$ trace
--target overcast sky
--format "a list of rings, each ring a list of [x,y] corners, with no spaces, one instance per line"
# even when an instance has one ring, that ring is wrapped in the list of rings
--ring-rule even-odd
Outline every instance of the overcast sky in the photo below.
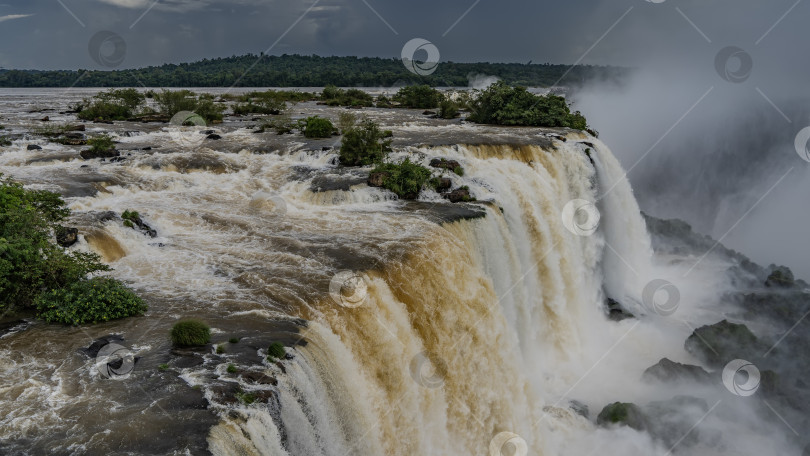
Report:
[[[0,5],[0,67],[9,68],[54,69],[105,68],[92,60],[87,48],[93,34],[106,30],[119,34],[128,47],[120,69],[269,50],[272,55],[286,53],[398,57],[405,42],[417,37],[429,40],[439,48],[442,60],[575,63],[614,64],[640,66],[657,59],[683,59],[685,63],[711,61],[724,46],[737,45],[761,60],[780,59],[780,71],[809,67],[806,27],[810,12],[810,1],[780,0],[583,0],[562,1],[472,0],[322,0],[318,1],[272,0],[9,0]]]

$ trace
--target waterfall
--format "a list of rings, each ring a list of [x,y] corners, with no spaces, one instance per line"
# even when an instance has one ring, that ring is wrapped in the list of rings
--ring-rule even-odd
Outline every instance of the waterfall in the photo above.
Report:
[[[486,217],[423,228],[404,256],[363,273],[367,293],[360,307],[342,307],[328,297],[312,302],[301,315],[313,322],[304,335],[310,344],[299,350],[295,366],[280,378],[282,413],[278,425],[284,428],[290,454],[445,455],[486,454],[494,436],[505,431],[521,437],[533,454],[553,455],[565,447],[557,431],[598,435],[590,422],[570,409],[566,393],[596,359],[593,354],[614,334],[603,311],[603,282],[610,293],[618,293],[627,276],[625,269],[642,269],[649,260],[649,239],[629,185],[622,181],[623,171],[606,146],[590,138],[587,146],[572,136],[568,142],[556,141],[554,147],[493,145],[412,148],[401,153],[427,161],[436,156],[460,161],[469,177],[460,179],[485,206]],[[588,235],[571,231],[563,221],[566,206],[575,199],[595,203],[601,214],[601,227]],[[236,444],[228,445],[221,428],[210,436],[216,454],[238,453]],[[284,454],[254,441],[256,454]],[[646,454],[654,452],[651,443],[636,435]],[[241,424],[242,431],[252,435],[249,419]],[[628,450],[625,444],[614,443],[612,448]],[[319,197],[317,204],[335,204]]]

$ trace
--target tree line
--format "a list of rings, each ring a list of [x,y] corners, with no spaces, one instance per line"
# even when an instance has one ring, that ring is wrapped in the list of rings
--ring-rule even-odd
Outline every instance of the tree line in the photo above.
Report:
[[[470,78],[478,75],[495,76],[512,85],[535,87],[547,87],[555,84],[576,85],[591,79],[619,79],[627,70],[619,67],[582,65],[571,67],[567,65],[502,63],[469,63],[441,62],[433,75],[421,76],[409,72],[399,59],[370,57],[329,57],[294,55],[275,56],[248,54],[224,58],[206,59],[194,63],[167,64],[143,68],[107,71],[87,70],[0,70],[0,87],[269,87],[322,87],[328,85],[351,87],[387,87],[418,84],[427,84],[435,87],[446,86],[468,86]]]

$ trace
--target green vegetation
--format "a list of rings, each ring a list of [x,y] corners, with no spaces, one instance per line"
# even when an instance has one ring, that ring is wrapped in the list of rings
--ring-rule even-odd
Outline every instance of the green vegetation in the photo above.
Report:
[[[143,313],[147,306],[120,282],[104,277],[88,278],[89,274],[111,270],[95,254],[67,251],[52,242],[53,233],[59,230],[61,222],[69,216],[70,212],[65,203],[56,193],[36,190],[25,190],[21,184],[0,176],[0,311],[32,311],[47,321],[74,324],[104,321]]]
[[[597,417],[597,423],[601,425],[607,425],[618,424],[625,425],[638,430],[644,430],[646,426],[644,416],[640,408],[636,405],[632,403],[627,403],[615,402],[604,407]]]
[[[87,140],[87,144],[91,146],[91,151],[100,153],[109,151],[115,149],[115,144],[113,140],[108,134],[102,134]]]
[[[359,89],[352,89],[344,90],[332,85],[327,85],[321,93],[321,100],[329,106],[367,107],[373,106],[373,97],[367,93]]]
[[[376,100],[375,105],[378,108],[391,108],[393,107],[393,103],[391,99],[385,95],[383,94],[384,95],[379,95]]]
[[[432,109],[438,107],[443,98],[442,94],[438,90],[434,89],[428,85],[418,85],[402,87],[393,98],[394,101],[400,103],[401,106],[406,108],[427,109]]]
[[[8,87],[158,87],[321,87],[330,84],[346,87],[391,87],[396,84],[428,84],[432,86],[446,86],[465,87],[469,84],[469,75],[494,75],[513,85],[548,87],[552,85],[577,83],[589,79],[620,79],[630,71],[616,67],[579,66],[517,63],[468,63],[442,62],[434,73],[428,76],[419,76],[408,71],[399,58],[386,58],[330,57],[291,55],[276,56],[248,54],[247,55],[203,60],[193,63],[171,64],[131,70],[99,71],[92,70],[64,71],[38,71],[0,70],[0,86]]]
[[[236,344],[234,343],[238,343],[240,339],[235,337],[233,337],[229,339],[229,343]]]
[[[209,94],[196,94],[189,90],[169,91],[165,89],[160,92],[150,94],[155,101],[162,115],[168,118],[172,117],[180,111],[188,111],[193,112],[201,117],[207,122],[217,122],[222,120],[225,107],[214,103],[214,97]]]
[[[242,403],[246,405],[249,405],[255,402],[257,398],[255,394],[249,392],[237,391],[234,396]]]
[[[208,325],[201,321],[192,319],[179,322],[174,325],[171,330],[171,339],[174,345],[182,347],[202,346],[207,344],[210,340],[210,329]]]
[[[165,363],[158,365],[158,369],[162,371],[168,370],[169,366],[169,365]]]
[[[459,105],[453,101],[444,96],[439,105],[438,117],[445,119],[452,119],[460,116]]]
[[[270,90],[262,92],[254,91],[240,96],[223,96],[223,98],[232,98],[239,102],[232,107],[235,115],[255,114],[278,115],[286,109],[286,102],[292,102],[292,103],[317,99],[317,95],[309,92],[287,91],[281,91]]]
[[[453,169],[453,172],[459,176],[463,176],[464,175],[464,171],[462,167],[458,166]]]
[[[130,228],[135,228],[135,226],[140,219],[140,214],[136,211],[125,210],[120,217],[123,219],[123,225]]]
[[[299,120],[299,130],[308,138],[328,138],[338,131],[329,119],[316,116],[312,116]]]
[[[237,369],[235,365],[233,364],[228,364],[226,371],[229,373],[236,373],[237,371]]]
[[[297,126],[297,123],[293,121],[289,115],[285,114],[281,114],[263,122],[257,131],[260,133],[272,128],[279,135],[292,133]]]
[[[514,125],[548,127],[567,127],[584,131],[587,127],[586,119],[578,112],[571,113],[565,98],[551,94],[540,96],[531,93],[524,87],[513,87],[502,81],[499,81],[480,93],[479,97],[471,102],[472,114],[467,118],[473,122],[502,125]]]
[[[34,306],[38,313],[38,317],[50,323],[61,323],[75,325],[91,323],[97,323],[141,314],[148,310],[142,299],[115,279],[97,277],[86,280],[77,281],[62,288],[52,290],[39,294],[34,301]]]
[[[105,121],[122,120],[126,120],[134,116],[138,109],[144,105],[145,101],[145,96],[133,88],[128,88],[124,89],[111,89],[107,91],[98,93],[90,100],[85,100],[77,107],[79,112],[76,117],[83,120],[100,120]]]
[[[221,354],[225,353],[225,348],[224,344],[217,344],[216,348],[216,352],[217,354]]]
[[[5,136],[0,136],[0,146],[5,147],[11,146],[12,145],[12,141],[10,140]]]
[[[344,133],[339,154],[340,163],[349,166],[362,166],[381,163],[391,150],[391,139],[392,134],[390,130],[381,130],[377,124],[370,120],[366,119],[358,125],[349,129]]]
[[[358,116],[354,113],[349,111],[345,111],[338,114],[338,127],[341,133],[344,133],[356,125],[358,120]]]
[[[268,353],[267,357],[268,361],[273,361],[277,359],[281,359],[285,358],[286,352],[283,344],[279,342],[273,342],[268,348]]]
[[[382,176],[382,187],[392,191],[397,194],[400,198],[407,199],[416,199],[422,189],[430,180],[431,176],[431,172],[428,168],[412,162],[407,157],[402,163],[396,164],[389,163],[378,165],[370,174],[380,173]]]

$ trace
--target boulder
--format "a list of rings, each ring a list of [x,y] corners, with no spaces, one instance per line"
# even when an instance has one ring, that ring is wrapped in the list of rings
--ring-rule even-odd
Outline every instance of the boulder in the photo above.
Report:
[[[762,355],[768,349],[744,324],[735,324],[724,320],[713,325],[709,325],[698,328],[687,339],[685,343],[686,351],[700,359],[713,368],[722,368],[730,361],[736,359],[746,359],[750,361]]]
[[[444,192],[449,190],[452,186],[452,180],[453,179],[441,177],[443,178],[438,178],[437,181],[436,190],[439,192]]]
[[[83,348],[78,350],[90,358],[95,358],[103,347],[111,343],[115,343],[119,344],[125,340],[121,335],[115,334],[111,334],[99,338],[94,340],[88,348]]]
[[[597,417],[597,424],[602,426],[619,425],[625,425],[637,430],[644,430],[647,426],[646,420],[640,408],[636,405],[632,403],[627,403],[615,402],[604,407]]]
[[[32,145],[28,145],[27,148],[28,151],[35,150],[42,150],[42,147],[38,145],[36,145],[30,144]]]
[[[60,227],[56,231],[56,240],[59,245],[63,247],[69,247],[76,243],[78,239],[78,229],[71,227]]]
[[[778,266],[780,267],[775,267],[764,283],[766,287],[783,288],[789,288],[795,286],[795,280],[792,271],[788,268],[784,266]]]
[[[452,170],[451,171],[462,166],[460,164],[457,160],[449,160],[442,158],[431,159],[430,165],[431,167],[443,169]]]
[[[626,319],[635,318],[635,316],[624,308],[619,302],[614,300],[608,297],[605,303],[608,318],[613,321],[621,321]]]
[[[469,190],[467,186],[453,190],[452,192],[442,195],[451,202],[453,203],[473,201],[475,200],[471,195]]]
[[[271,385],[276,386],[278,383],[277,379],[262,372],[258,371],[248,371],[241,374],[242,378],[247,382],[258,384]]]
[[[388,176],[388,173],[380,172],[375,173],[371,173],[368,178],[367,182],[369,186],[374,187],[382,187],[384,179]]]
[[[206,135],[206,139],[213,140],[220,140],[221,138],[221,136],[217,134],[213,133]]]
[[[46,116],[42,118],[41,117],[40,121],[47,122],[50,120],[49,117],[50,116]]]
[[[588,406],[580,402],[572,399],[569,403],[569,407],[576,413],[586,418],[589,418],[589,410]]]
[[[80,156],[84,159],[107,158],[118,157],[120,154],[118,150],[114,149],[102,150],[98,150],[88,149],[80,152]]]
[[[67,127],[67,130],[71,131],[82,132],[86,131],[86,129],[85,125],[81,124],[77,125],[75,125]]]
[[[705,370],[698,366],[683,364],[672,361],[664,357],[656,364],[646,369],[642,376],[643,381],[676,382],[690,381],[695,382],[708,382],[712,380],[712,376]]]

